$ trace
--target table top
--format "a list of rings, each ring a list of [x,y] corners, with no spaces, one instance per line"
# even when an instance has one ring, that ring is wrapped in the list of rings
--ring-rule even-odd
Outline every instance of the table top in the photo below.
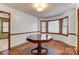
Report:
[[[33,43],[42,42],[47,42],[51,40],[52,40],[52,36],[48,34],[33,34],[35,35],[31,35],[27,37],[27,40],[33,42]]]

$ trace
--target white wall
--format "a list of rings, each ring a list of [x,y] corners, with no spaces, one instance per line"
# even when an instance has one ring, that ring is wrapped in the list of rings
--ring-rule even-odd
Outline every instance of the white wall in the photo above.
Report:
[[[63,18],[63,17],[68,16],[69,22],[69,28],[68,29],[69,33],[73,33],[77,34],[77,25],[78,27],[77,22],[77,17],[76,8],[75,8],[68,10],[59,15],[48,18],[44,19],[46,18],[42,19],[41,17],[41,20],[51,20]],[[62,41],[70,45],[77,47],[77,35],[70,35],[66,36],[60,35],[52,34],[54,39]]]
[[[2,4],[0,4],[0,11],[3,11],[11,13],[11,29],[10,27],[11,31],[11,34],[17,33],[30,32],[34,31],[38,31],[38,18],[37,18],[34,16],[30,15],[26,13],[24,13],[20,11],[6,6]],[[11,38],[11,47],[21,44],[26,42],[26,38],[28,35],[29,34],[25,35],[24,34],[22,35],[12,35]]]
[[[38,32],[36,33],[30,33],[26,34],[18,35],[11,36],[11,47],[18,45],[23,43],[28,42],[27,39],[27,38],[29,35],[38,34]]]

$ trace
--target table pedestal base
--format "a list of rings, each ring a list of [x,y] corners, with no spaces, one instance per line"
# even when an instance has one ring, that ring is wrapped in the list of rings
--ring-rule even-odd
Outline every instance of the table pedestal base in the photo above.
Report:
[[[38,43],[38,47],[35,48],[31,50],[31,53],[37,55],[44,55],[48,53],[48,49],[41,47],[41,43]],[[44,50],[46,52],[41,51]],[[38,50],[35,52],[33,51]]]
[[[31,52],[32,54],[37,55],[44,55],[48,53],[48,49],[41,47],[37,47],[31,50]],[[41,51],[44,50],[46,52]],[[35,52],[33,51],[38,50]]]

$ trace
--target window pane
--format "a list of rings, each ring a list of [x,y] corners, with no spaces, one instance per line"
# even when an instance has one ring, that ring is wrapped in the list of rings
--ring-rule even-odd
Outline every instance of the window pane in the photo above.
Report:
[[[62,27],[63,25],[62,30],[62,34],[67,34],[67,24],[68,26],[67,18],[66,18],[64,20],[63,18],[63,23]]]
[[[67,18],[66,18],[64,19],[63,20],[63,25],[68,25]]]
[[[55,20],[57,21],[49,21],[48,24],[48,32],[59,33],[59,20]]]
[[[8,32],[8,22],[3,22],[3,32]]]
[[[63,27],[63,34],[67,34],[67,27]]]
[[[46,32],[46,22],[42,22],[42,32]]]

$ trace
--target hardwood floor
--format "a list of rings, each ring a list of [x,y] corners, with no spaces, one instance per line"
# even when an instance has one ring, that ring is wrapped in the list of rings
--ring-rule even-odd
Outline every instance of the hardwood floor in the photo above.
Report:
[[[71,46],[60,41],[54,40],[52,40],[52,41],[46,44],[46,43],[41,45],[44,46],[42,47],[48,48],[48,54],[46,55],[75,55],[76,53],[75,47],[73,46]],[[6,50],[0,53],[0,55],[32,55],[30,51],[32,51],[30,50],[36,47],[36,44],[35,44],[28,42],[29,43],[25,43],[12,48],[10,49],[12,50]]]

